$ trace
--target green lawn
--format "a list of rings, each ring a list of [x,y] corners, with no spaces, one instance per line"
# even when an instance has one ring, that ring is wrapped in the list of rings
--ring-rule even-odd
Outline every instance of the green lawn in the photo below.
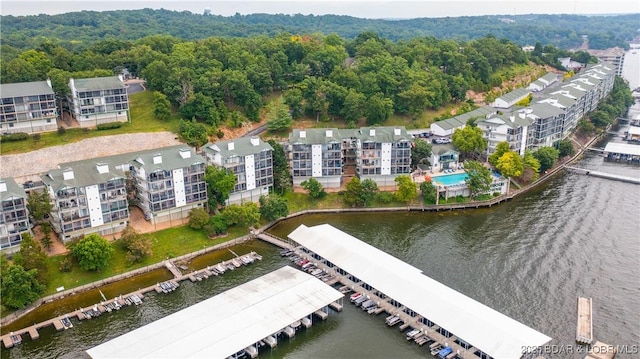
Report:
[[[47,147],[66,144],[79,141],[83,139],[101,136],[129,133],[169,131],[177,132],[179,124],[179,117],[176,115],[172,116],[169,120],[163,121],[156,118],[153,113],[153,97],[152,92],[148,91],[129,95],[130,105],[130,112],[131,122],[123,124],[120,128],[100,131],[93,129],[89,130],[77,128],[67,129],[64,134],[59,134],[55,132],[42,133],[39,140],[29,139],[22,141],[1,143],[1,154],[23,153]]]

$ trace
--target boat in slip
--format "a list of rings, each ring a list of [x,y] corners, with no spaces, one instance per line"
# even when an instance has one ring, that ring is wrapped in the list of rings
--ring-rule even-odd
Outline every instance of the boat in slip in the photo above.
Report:
[[[451,347],[444,347],[437,353],[437,357],[443,359],[447,358],[453,351]]]
[[[73,328],[73,325],[69,318],[66,316],[60,319],[60,320],[62,324],[63,325],[65,330],[71,328]]]
[[[407,331],[406,338],[407,340],[411,340],[415,338],[417,336],[422,333],[421,330],[417,329],[413,329],[408,332]]]
[[[17,345],[21,343],[22,341],[22,336],[19,334],[11,334],[11,338],[13,345]]]
[[[363,295],[362,293],[358,292],[355,293],[350,296],[350,301],[353,302]]]

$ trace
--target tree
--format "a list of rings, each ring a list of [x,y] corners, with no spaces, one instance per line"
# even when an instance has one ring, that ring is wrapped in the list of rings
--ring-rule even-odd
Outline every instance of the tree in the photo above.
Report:
[[[227,231],[229,225],[223,214],[216,214],[218,215],[211,216],[208,224],[204,228],[205,232],[209,237],[213,237],[219,235],[225,234]]]
[[[377,184],[374,180],[370,179],[366,179],[361,182],[360,197],[362,206],[367,206],[375,199],[379,189]]]
[[[539,161],[540,165],[540,172],[545,172],[549,169],[552,168],[557,161],[559,156],[559,151],[552,147],[543,147],[533,152],[533,156]]]
[[[314,199],[318,199],[323,198],[326,194],[323,187],[321,183],[314,178],[310,178],[309,180],[306,180],[301,183],[302,188],[303,188],[308,191],[308,194]]]
[[[195,120],[185,121],[184,120],[180,122],[179,129],[179,134],[182,140],[189,145],[198,148],[202,146],[207,143],[208,139],[206,126],[204,124],[196,122]]]
[[[302,118],[304,108],[302,104],[303,98],[301,90],[297,88],[293,88],[286,91],[284,95],[284,102],[291,110],[291,116],[295,119]]]
[[[495,168],[504,176],[508,178],[514,177],[518,177],[522,175],[524,168],[523,160],[517,152],[513,151],[509,151],[499,158]]]
[[[158,119],[163,120],[168,120],[171,114],[171,105],[166,95],[157,91],[153,91],[153,98],[154,114]]]
[[[504,141],[497,144],[495,149],[494,151],[489,157],[488,161],[494,166],[497,164],[499,158],[506,153],[510,151],[510,148],[508,142]]]
[[[38,242],[34,240],[32,236],[28,233],[23,233],[19,252],[14,255],[14,264],[19,265],[27,271],[34,269],[36,270],[36,275],[39,283],[46,285],[49,280],[49,274],[46,260],[47,256]]]
[[[414,199],[418,196],[417,188],[417,184],[412,181],[408,175],[401,175],[396,177],[394,181],[395,181],[397,186],[397,190],[395,194],[396,199],[400,202],[408,203]]]
[[[432,146],[426,141],[418,139],[414,143],[414,145],[411,150],[411,163],[412,167],[415,168],[425,160],[430,158],[432,149]]]
[[[383,123],[386,120],[393,114],[393,102],[390,98],[386,98],[382,93],[376,93],[369,97],[369,99],[365,102],[364,107],[364,113],[367,120],[367,124],[371,126],[374,125]]]
[[[436,203],[437,191],[436,187],[433,184],[431,180],[426,180],[420,184],[420,191],[422,192],[423,200],[424,204],[434,204]]]
[[[209,211],[216,211],[219,207],[224,205],[230,194],[234,188],[236,183],[236,176],[232,173],[223,168],[219,168],[214,166],[208,166],[205,171],[205,180],[207,184],[208,199]]]
[[[204,228],[209,222],[209,214],[202,208],[194,208],[189,212],[188,219],[188,224],[190,228],[198,230]]]
[[[343,199],[346,204],[352,207],[362,206],[360,194],[361,192],[361,180],[357,177],[353,177],[346,185],[346,190],[343,196]]]
[[[152,239],[149,235],[141,234],[132,227],[128,225],[122,233],[120,240],[123,247],[127,252],[126,259],[131,263],[141,262],[145,257],[152,255]]]
[[[280,192],[281,194],[292,186],[291,181],[291,176],[287,159],[285,151],[282,145],[272,138],[267,141],[273,149],[272,155],[273,159],[273,170],[274,190]]]
[[[556,148],[558,149],[559,153],[559,157],[561,157],[572,156],[575,152],[575,148],[574,150],[573,143],[569,140],[561,140],[556,143]]]
[[[41,241],[42,241],[42,245],[44,246],[45,250],[49,251],[51,248],[52,242],[51,238],[52,228],[50,223],[48,222],[45,222],[41,223],[40,228],[42,232],[43,237]]]
[[[72,248],[72,252],[82,269],[92,271],[98,271],[107,266],[111,257],[113,250],[109,242],[98,234],[92,233],[79,240]]]
[[[273,221],[277,219],[282,217],[286,217],[289,213],[288,205],[285,199],[275,193],[272,193],[267,196],[261,196],[259,200],[260,206],[260,215],[268,221]]]
[[[259,224],[260,216],[260,212],[258,207],[256,203],[252,202],[248,202],[241,205],[236,204],[232,204],[228,206],[224,209],[223,214],[227,224],[232,225],[238,225],[242,227],[251,227],[255,226]]]
[[[277,108],[275,116],[267,122],[267,129],[270,131],[277,131],[286,130],[290,128],[293,123],[293,120],[289,112],[287,106],[281,105]]]
[[[20,309],[38,299],[45,289],[45,286],[37,281],[37,269],[25,270],[21,265],[10,265],[6,268],[3,267],[2,276],[2,282],[0,285],[0,302],[6,307],[14,309]]]
[[[27,204],[27,208],[31,216],[33,216],[34,220],[38,223],[42,222],[47,215],[52,211],[52,204],[47,190],[45,188],[42,192],[38,191],[31,191],[28,195]]]
[[[468,177],[465,181],[467,186],[469,189],[471,198],[475,198],[479,195],[487,192],[490,190],[490,186],[492,182],[492,178],[490,170],[481,163],[477,161],[466,161],[464,167],[466,174],[467,172]]]
[[[341,110],[341,114],[344,118],[347,123],[352,122],[356,122],[362,117],[363,109],[365,102],[365,96],[353,89],[350,89],[344,99],[343,106]]]
[[[455,130],[451,136],[452,144],[464,154],[469,154],[474,152],[481,153],[487,148],[487,140],[483,138],[483,133],[481,129],[475,126],[467,125],[464,128]]]

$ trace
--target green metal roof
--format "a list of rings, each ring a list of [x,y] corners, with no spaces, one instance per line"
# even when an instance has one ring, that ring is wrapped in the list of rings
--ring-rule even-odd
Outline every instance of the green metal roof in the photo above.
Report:
[[[241,137],[232,140],[224,141],[220,141],[213,143],[208,143],[203,147],[203,151],[207,153],[219,153],[222,157],[224,159],[232,157],[241,157],[266,151],[272,151],[273,149],[268,143],[263,141],[258,137]],[[233,149],[229,149],[229,144],[233,143]],[[255,146],[253,142],[257,143]]]
[[[508,103],[510,103],[523,97],[527,96],[531,91],[525,88],[519,88],[499,97],[498,99],[502,100]]]
[[[0,84],[0,97],[5,98],[22,97],[39,95],[54,94],[53,90],[46,81],[37,81],[35,82],[24,82],[18,83]]]
[[[559,76],[558,74],[552,73],[550,72],[539,78],[539,80],[541,79],[547,81],[547,83],[550,83],[558,80]]]
[[[496,112],[496,109],[490,106],[484,106],[463,114],[441,121],[435,122],[435,124],[445,130],[449,130],[460,127],[464,127],[467,123],[469,119],[478,118],[484,118],[488,115]]]
[[[366,142],[393,143],[404,140],[408,141],[412,141],[412,137],[407,132],[404,126],[400,126],[396,127],[387,126],[385,127],[362,127],[358,132],[357,137],[361,139],[361,141]],[[372,136],[372,130],[374,133]]]
[[[6,190],[0,191],[0,201],[10,200],[17,198],[28,198],[23,188],[17,184],[13,178],[9,177],[5,178],[0,178],[0,188],[3,189],[6,185]]]
[[[132,158],[131,164],[137,168],[143,168],[148,173],[154,172],[160,170],[166,171],[188,167],[189,167],[195,164],[205,163],[205,159],[200,155],[196,154],[193,149],[186,145],[177,145],[179,146],[174,146],[139,152],[131,155],[131,160]],[[154,157],[160,156],[162,161],[159,163],[154,163]],[[182,150],[185,154],[189,152],[189,157],[184,158],[180,155]]]
[[[450,152],[453,153],[459,154],[460,153],[455,147],[453,144],[436,144],[432,145],[432,153],[439,156]]]
[[[126,88],[125,84],[122,82],[118,76],[112,76],[110,77],[102,77],[92,78],[78,79],[74,79],[74,85],[77,91],[81,92],[92,91],[107,90],[119,88]]]
[[[324,144],[331,143],[336,141],[341,142],[343,138],[340,132],[337,128],[311,128],[303,130],[299,129],[294,129],[292,133],[289,136],[289,142],[292,144]],[[329,130],[331,135],[330,137],[326,136]],[[304,136],[300,135],[304,134]]]
[[[67,166],[48,171],[45,175],[41,177],[43,182],[51,187],[55,191],[69,187],[83,187],[105,183],[115,179],[124,179],[126,176],[123,169],[117,169],[114,164],[103,161],[92,160],[79,163],[73,166]],[[64,173],[72,170],[73,178],[65,179]],[[98,165],[103,170],[99,172]]]

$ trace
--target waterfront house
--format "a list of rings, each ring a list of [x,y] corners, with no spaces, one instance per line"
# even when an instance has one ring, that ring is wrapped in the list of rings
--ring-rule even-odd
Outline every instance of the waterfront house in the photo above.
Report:
[[[129,102],[126,87],[123,80],[122,75],[118,76],[78,79],[71,78],[69,82],[71,93],[69,100],[71,111],[81,127],[94,127],[98,125],[113,122],[125,122],[129,121]]]
[[[146,219],[155,224],[175,220],[180,221],[187,217],[191,209],[202,207],[207,203],[207,194],[206,183],[204,178],[206,165],[204,157],[195,153],[193,149],[185,145],[167,147],[130,154],[130,162],[129,175],[135,188],[136,196],[135,202],[143,210]]]
[[[50,221],[54,230],[63,242],[67,241],[80,236],[92,233],[103,235],[121,232],[129,222],[129,212],[127,199],[125,166],[119,165],[98,159],[62,164],[61,168],[48,171],[42,178],[53,203],[53,207],[50,217]]]
[[[56,106],[56,102],[54,93],[52,89],[50,80],[45,81],[29,82],[18,83],[0,84],[0,90],[1,101],[0,110],[0,133],[4,134],[21,132],[30,133],[53,131],[57,130],[57,118],[58,112]]]
[[[1,204],[0,215],[0,247],[3,252],[14,252],[18,250],[21,242],[23,233],[30,233],[31,229],[28,210],[26,206],[26,202],[27,196],[24,190],[11,178],[2,178],[0,181],[0,200]]]
[[[301,183],[311,178],[313,178],[320,182],[325,188],[336,188],[341,186],[342,170],[342,153],[343,139],[339,130],[335,128],[319,129],[313,128],[302,130],[296,129],[290,134],[288,148],[290,167],[294,186],[301,186]]]
[[[273,161],[272,157],[273,149],[270,145],[257,137],[241,137],[233,140],[210,143],[203,147],[202,152],[209,164],[225,169],[236,175],[236,184],[229,197],[226,204],[239,203],[246,201],[257,202],[262,195],[268,195],[273,188]]]
[[[456,150],[452,144],[440,144],[438,145],[433,145],[432,148],[431,155],[429,159],[431,166],[432,173],[441,172],[446,169],[457,169],[459,162],[459,156],[460,152]]]

